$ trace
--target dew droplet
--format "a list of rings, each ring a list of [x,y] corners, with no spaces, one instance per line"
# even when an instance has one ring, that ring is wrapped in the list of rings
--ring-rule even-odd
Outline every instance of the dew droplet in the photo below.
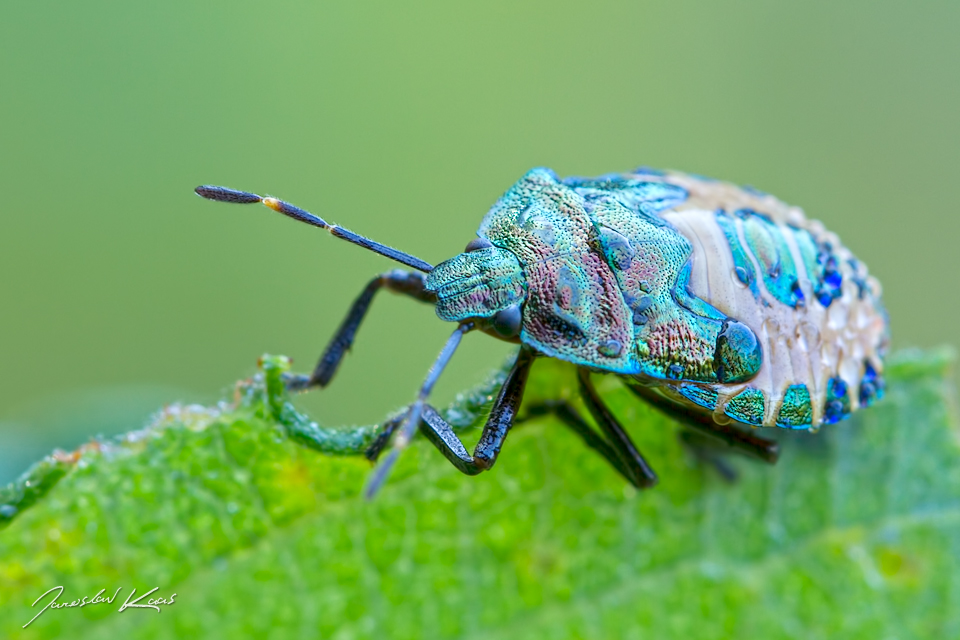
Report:
[[[597,351],[603,356],[611,358],[619,357],[623,350],[623,346],[621,342],[615,339],[611,339],[604,342],[598,346]]]
[[[750,282],[750,275],[744,267],[740,266],[736,266],[734,269],[734,281],[738,284],[744,287],[748,286]]]

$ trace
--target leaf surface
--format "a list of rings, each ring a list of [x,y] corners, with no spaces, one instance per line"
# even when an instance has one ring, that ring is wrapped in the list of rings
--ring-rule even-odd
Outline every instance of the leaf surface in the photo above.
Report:
[[[45,459],[0,495],[0,631],[4,638],[148,638],[567,638],[960,638],[960,461],[949,371],[952,355],[942,352],[900,353],[888,368],[888,395],[881,403],[817,434],[777,433],[784,455],[775,467],[731,457],[741,479],[726,485],[712,468],[700,465],[678,442],[676,425],[641,403],[610,376],[597,386],[662,478],[656,489],[637,493],[572,433],[550,417],[527,421],[512,432],[495,469],[474,478],[460,475],[423,439],[405,452],[387,485],[372,503],[359,497],[371,466],[359,453],[379,429],[323,429],[296,411],[280,390],[283,359],[267,359],[266,374],[238,386],[237,400],[216,408],[168,407],[151,426],[125,437]],[[551,360],[535,364],[525,402],[575,395],[572,370]],[[502,371],[489,384],[464,395],[446,413],[470,444],[478,435],[475,424]],[[22,629],[44,604],[30,606],[45,590],[64,585],[61,603],[122,588],[115,603],[50,610]],[[176,600],[160,609],[117,610],[132,588]]]

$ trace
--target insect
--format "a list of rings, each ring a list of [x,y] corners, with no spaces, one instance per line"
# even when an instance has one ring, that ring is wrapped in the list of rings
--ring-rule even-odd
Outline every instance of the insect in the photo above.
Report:
[[[842,419],[883,397],[882,369],[890,333],[877,282],[832,233],[797,209],[758,191],[687,174],[644,169],[592,178],[558,178],[552,170],[540,168],[529,171],[496,202],[463,252],[435,266],[339,227],[282,200],[221,187],[201,186],[195,191],[206,199],[237,203],[258,203],[408,266],[375,276],[357,298],[311,375],[290,376],[286,382],[293,391],[328,385],[351,344],[376,292],[383,288],[435,306],[438,316],[457,325],[431,368],[414,402],[401,417],[387,423],[369,455],[374,460],[392,436],[394,446],[372,476],[366,492],[371,496],[383,482],[393,462],[418,429],[460,471],[473,476],[492,467],[518,414],[528,374],[536,357],[557,358],[577,365],[579,391],[599,430],[599,435],[569,404],[558,402],[538,411],[552,410],[635,487],[653,487],[658,477],[593,386],[591,375],[616,374],[634,393],[703,436],[773,464],[779,456],[776,442],[755,435],[755,426],[814,430]],[[428,401],[431,389],[466,333],[476,330],[520,346],[472,454]]]

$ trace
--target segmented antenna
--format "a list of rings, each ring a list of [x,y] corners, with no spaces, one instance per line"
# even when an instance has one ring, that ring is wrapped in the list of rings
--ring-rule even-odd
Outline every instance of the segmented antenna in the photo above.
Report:
[[[423,272],[428,273],[433,270],[433,265],[401,251],[374,241],[339,226],[328,223],[321,218],[299,207],[273,197],[262,197],[256,194],[220,186],[204,185],[196,188],[194,192],[206,199],[216,201],[243,204],[260,203],[286,216],[326,230],[336,237],[342,239]]]

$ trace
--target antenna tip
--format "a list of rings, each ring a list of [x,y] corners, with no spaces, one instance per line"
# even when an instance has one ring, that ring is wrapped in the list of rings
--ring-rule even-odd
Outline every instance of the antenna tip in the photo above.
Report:
[[[217,201],[246,204],[261,202],[261,196],[251,193],[220,186],[206,185],[200,185],[195,190],[196,194],[206,199]]]

